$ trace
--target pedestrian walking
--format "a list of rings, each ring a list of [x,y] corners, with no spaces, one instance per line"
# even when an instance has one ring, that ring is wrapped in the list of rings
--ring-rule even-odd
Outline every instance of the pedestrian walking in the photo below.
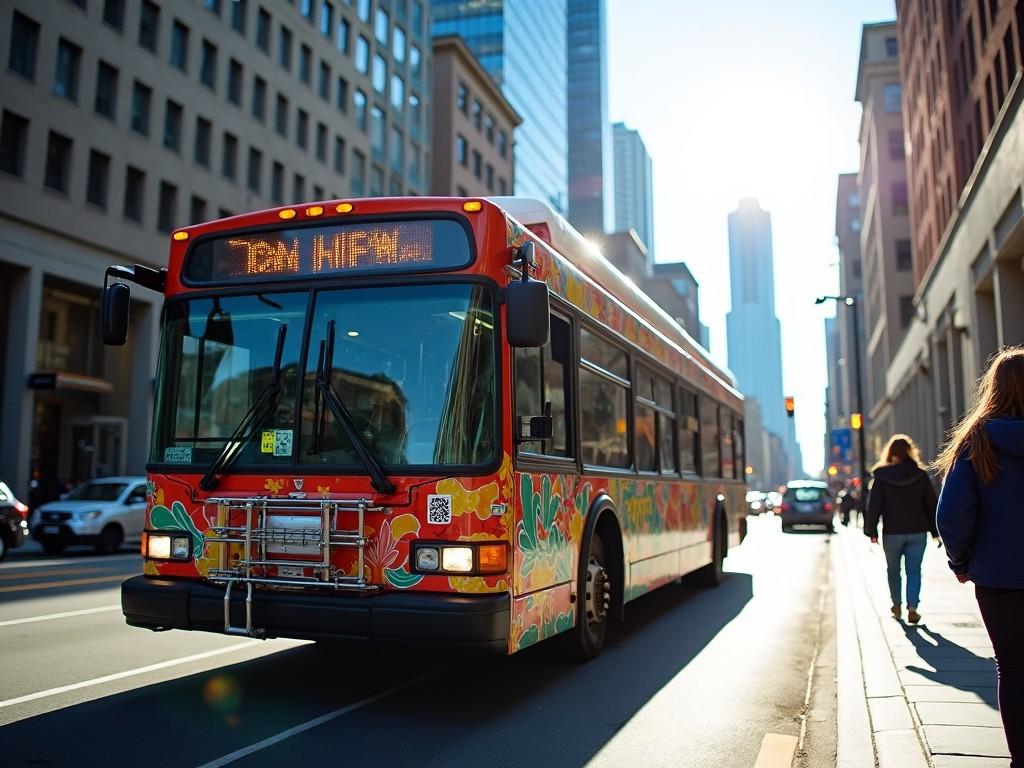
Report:
[[[885,555],[893,618],[900,620],[902,615],[902,588],[901,565],[906,573],[907,622],[915,625],[920,621],[919,602],[921,583],[921,568],[929,534],[939,543],[935,520],[937,497],[928,473],[922,468],[917,447],[908,435],[896,434],[890,438],[883,453],[883,460],[873,468],[863,532],[877,545],[879,539],[878,526],[880,519],[883,524],[882,546]]]
[[[993,646],[997,672],[997,700],[1011,756],[1011,768],[1024,768],[1024,556],[1024,505],[1021,500],[1021,490],[1024,485],[1024,346],[1004,348],[991,362],[980,383],[974,406],[958,425],[935,465],[945,477],[937,512],[937,522],[947,549],[950,567],[961,584],[974,581],[977,603]]]
[[[839,502],[841,513],[841,522],[843,526],[848,526],[852,517],[855,527],[857,523],[857,507],[858,499],[852,487],[847,487],[840,492]]]

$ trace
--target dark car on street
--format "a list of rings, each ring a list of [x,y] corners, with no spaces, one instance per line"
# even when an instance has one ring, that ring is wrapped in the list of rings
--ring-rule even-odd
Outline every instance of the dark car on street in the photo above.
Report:
[[[777,510],[781,518],[781,525],[784,532],[792,530],[796,526],[818,526],[834,532],[834,503],[826,483],[818,481],[791,481],[787,485],[781,504]]]
[[[27,540],[29,533],[28,519],[29,508],[15,497],[8,485],[0,480],[0,560],[4,559],[9,550],[20,546]]]

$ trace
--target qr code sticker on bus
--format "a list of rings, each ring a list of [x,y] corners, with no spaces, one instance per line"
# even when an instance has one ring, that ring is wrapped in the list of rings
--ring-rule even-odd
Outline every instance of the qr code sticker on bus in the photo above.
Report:
[[[427,520],[428,524],[439,525],[446,525],[451,523],[452,513],[452,501],[450,495],[428,494],[427,501]]]

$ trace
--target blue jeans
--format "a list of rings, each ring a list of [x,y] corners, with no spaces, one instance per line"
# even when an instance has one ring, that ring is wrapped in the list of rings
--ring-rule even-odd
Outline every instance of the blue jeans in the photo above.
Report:
[[[883,533],[881,540],[886,559],[889,590],[893,606],[902,604],[901,560],[904,561],[907,582],[906,595],[906,605],[917,608],[920,595],[922,561],[926,549],[928,536],[927,532],[906,534],[887,534]]]

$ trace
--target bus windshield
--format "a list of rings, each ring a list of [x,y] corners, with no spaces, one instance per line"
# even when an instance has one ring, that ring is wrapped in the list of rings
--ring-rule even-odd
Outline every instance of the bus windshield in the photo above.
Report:
[[[207,464],[215,458],[274,375],[274,361],[280,326],[286,326],[281,363],[281,390],[270,411],[239,451],[235,465],[350,467],[357,472],[366,470],[341,424],[337,424],[317,382],[318,368],[328,363],[321,376],[341,401],[369,451],[384,466],[470,465],[490,462],[497,453],[495,344],[494,321],[490,292],[481,286],[462,283],[326,289],[309,292],[240,295],[180,300],[167,305],[159,372],[152,462],[174,464]]]

